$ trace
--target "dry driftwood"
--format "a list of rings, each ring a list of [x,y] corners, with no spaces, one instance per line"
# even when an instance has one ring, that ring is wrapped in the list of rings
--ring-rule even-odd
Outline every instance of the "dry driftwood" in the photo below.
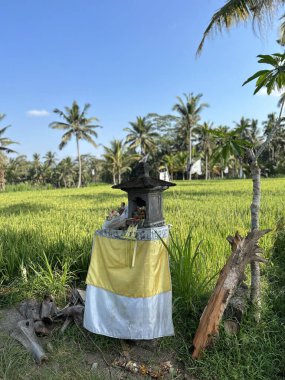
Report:
[[[19,309],[18,309],[22,316],[26,319],[33,319],[34,321],[39,320],[40,320],[40,304],[37,300],[31,299],[29,299],[22,302],[21,303]]]
[[[70,299],[70,303],[71,305],[75,305],[79,303],[82,303],[80,304],[85,305],[86,297],[86,291],[80,289],[74,288],[71,293]]]
[[[44,298],[43,302],[41,303],[40,314],[40,319],[46,323],[51,324],[53,321],[54,316],[57,314],[57,308],[54,299],[51,295],[46,295]]]
[[[78,289],[73,289],[70,298],[70,302],[66,307],[59,311],[58,310],[53,297],[50,295],[45,296],[43,301],[41,304],[37,301],[32,299],[24,301],[20,304],[19,311],[24,319],[18,323],[16,328],[12,331],[11,336],[22,344],[28,351],[32,353],[37,363],[39,364],[48,359],[36,336],[44,336],[49,334],[49,327],[57,319],[61,318],[65,320],[60,332],[63,333],[73,320],[77,325],[81,325],[83,320],[83,315],[85,300],[85,291]]]
[[[214,290],[206,306],[200,319],[200,322],[193,341],[194,349],[192,356],[195,359],[199,358],[203,349],[207,347],[213,336],[217,335],[220,321],[227,306],[238,285],[241,281],[247,264],[254,261],[267,262],[264,258],[260,257],[261,250],[258,245],[258,240],[271,230],[264,230],[262,231],[254,230],[249,232],[246,238],[242,238],[237,232],[234,237],[230,236],[227,239],[230,243],[232,247],[232,252],[221,272]]]
[[[223,322],[225,330],[229,335],[233,335],[238,333],[243,316],[246,311],[248,306],[249,294],[249,289],[246,284],[242,282],[236,289],[233,295],[230,299],[224,313],[224,322]]]
[[[36,362],[40,364],[44,361],[48,360],[48,358],[40,344],[35,333],[34,328],[34,323],[32,319],[27,319],[18,322],[17,327],[11,334],[12,337],[17,340],[30,352],[31,352]]]

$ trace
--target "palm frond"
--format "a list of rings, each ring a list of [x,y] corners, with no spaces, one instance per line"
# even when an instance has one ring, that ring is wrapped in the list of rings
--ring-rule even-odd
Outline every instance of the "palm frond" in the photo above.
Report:
[[[198,47],[196,54],[199,55],[203,48],[206,38],[218,32],[221,32],[225,29],[229,29],[233,26],[241,22],[245,22],[251,19],[252,21],[262,27],[262,23],[266,22],[266,17],[270,19],[273,12],[277,10],[280,6],[284,4],[284,0],[228,0],[225,5],[218,10],[213,16],[209,24],[204,32],[203,37]]]
[[[97,145],[96,142],[91,138],[92,137],[88,135],[91,134],[90,131],[88,133],[82,132],[81,140],[82,139],[83,139],[90,143],[92,145],[96,148],[98,147],[98,143]],[[92,132],[96,133],[93,131],[92,131]],[[97,133],[96,136],[97,138]]]
[[[61,129],[63,130],[68,129],[70,128],[70,124],[61,122],[53,122],[49,124],[49,127],[56,129]]]
[[[9,126],[5,126],[4,128],[0,129],[0,136],[4,134],[7,129],[11,127],[11,125],[7,125]]]
[[[61,150],[65,147],[72,137],[73,136],[73,132],[74,131],[70,130],[66,132],[62,137],[61,141],[59,145],[59,149]]]

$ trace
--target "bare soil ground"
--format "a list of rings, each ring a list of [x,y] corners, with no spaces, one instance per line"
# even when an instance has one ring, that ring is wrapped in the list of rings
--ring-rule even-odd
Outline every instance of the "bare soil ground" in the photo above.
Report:
[[[29,379],[41,380],[56,379],[145,379],[155,378],[164,379],[195,379],[184,372],[183,364],[179,360],[169,344],[165,344],[163,339],[148,341],[122,341],[91,334],[73,324],[63,335],[58,334],[60,326],[56,326],[48,337],[39,338],[41,344],[48,356],[48,361],[39,366],[34,361],[31,355],[16,341],[10,337],[10,332],[14,329],[18,321],[24,319],[15,307],[0,309],[0,380]]]

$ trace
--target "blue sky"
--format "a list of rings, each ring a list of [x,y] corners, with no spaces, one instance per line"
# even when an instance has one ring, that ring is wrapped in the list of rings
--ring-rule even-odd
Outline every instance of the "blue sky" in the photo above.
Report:
[[[211,106],[202,113],[202,121],[213,121],[215,125],[224,124],[232,126],[242,116],[264,120],[267,114],[277,110],[277,97],[263,95],[253,96],[253,85],[241,86],[244,80],[260,68],[256,58],[257,54],[273,53],[280,50],[275,41],[278,35],[276,24],[267,29],[264,39],[257,37],[250,26],[241,26],[207,41],[202,55],[197,59],[195,53],[203,32],[213,13],[223,4],[223,0],[18,0],[0,0],[0,44],[1,48],[0,71],[0,112],[7,115],[1,126],[12,124],[6,135],[21,144],[15,150],[30,157],[35,151],[43,155],[49,150],[56,151],[59,157],[76,154],[74,140],[60,152],[58,146],[62,132],[48,128],[49,123],[59,119],[51,110],[70,105],[75,98],[80,105],[91,103],[90,116],[98,116],[103,129],[98,130],[98,144],[106,145],[114,138],[123,138],[129,122],[150,112],[169,113],[177,97],[185,93],[203,94],[202,100]],[[84,142],[82,152],[100,155],[102,148],[96,150]]]

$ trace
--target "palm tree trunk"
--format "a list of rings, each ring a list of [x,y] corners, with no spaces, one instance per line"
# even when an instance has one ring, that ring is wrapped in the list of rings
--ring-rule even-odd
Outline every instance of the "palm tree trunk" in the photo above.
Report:
[[[253,185],[253,191],[252,202],[250,207],[251,211],[251,230],[255,230],[259,229],[259,214],[261,197],[260,168],[256,160],[255,159],[251,165],[251,170]],[[261,302],[260,293],[261,295],[260,288],[260,267],[258,261],[251,261],[251,292],[250,297],[251,301],[255,308],[255,317],[256,321],[260,321],[260,314]]]
[[[113,168],[113,174],[112,172],[113,176],[113,183],[115,186],[116,182],[116,177],[115,168]]]
[[[191,172],[192,156],[192,128],[190,125],[189,132],[189,180],[193,179],[192,178]]]
[[[118,174],[118,182],[121,183],[121,173],[119,169]]]
[[[205,157],[205,179],[208,180],[208,155],[206,152]]]
[[[256,154],[252,153],[250,157],[252,161],[251,166],[251,171],[253,183],[253,194],[251,208],[251,230],[259,229],[259,215],[261,196],[261,172],[260,168],[258,164],[258,159],[270,143],[277,129],[280,125],[284,104],[284,100],[281,105],[277,124],[272,129],[266,140],[259,149]],[[255,318],[257,322],[260,320],[261,298],[260,300],[260,268],[259,264],[256,260],[255,262],[251,263],[251,291],[250,298],[252,303],[255,307]]]
[[[81,163],[81,159],[79,147],[79,140],[77,136],[76,137],[77,151],[78,159],[79,169],[78,182],[78,186],[76,187],[80,188],[81,186],[82,169]]]
[[[4,161],[4,157],[0,155],[0,191],[4,191],[5,189],[5,176]]]

